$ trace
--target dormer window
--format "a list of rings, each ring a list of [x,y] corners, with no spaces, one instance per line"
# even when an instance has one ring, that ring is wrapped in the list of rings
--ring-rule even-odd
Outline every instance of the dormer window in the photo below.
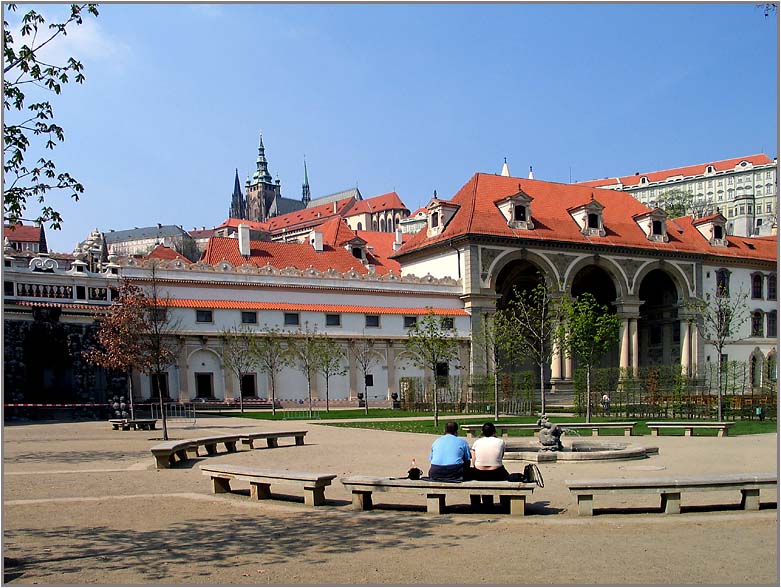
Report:
[[[645,234],[647,239],[651,241],[664,242],[669,242],[666,225],[667,215],[662,209],[656,208],[654,210],[633,217],[635,221]]]
[[[658,220],[654,220],[653,222],[652,220],[652,235],[659,236],[663,235],[663,224],[662,222]]]
[[[430,237],[440,234],[445,230],[448,224],[458,210],[459,205],[453,204],[449,202],[439,200],[434,192],[434,198],[426,205],[428,220],[427,236]]]
[[[645,185],[649,183],[647,177],[644,176],[640,178],[640,183],[641,185]]]
[[[726,239],[727,230],[725,230],[726,218],[719,212],[715,214],[699,219],[693,222],[695,227],[709,242],[712,247],[728,247],[728,242]]]
[[[605,236],[606,232],[604,228],[603,215],[604,206],[594,199],[593,194],[590,202],[581,206],[569,209],[568,211],[573,219],[579,226],[582,233],[587,236]]]
[[[363,257],[363,252],[362,248],[358,247],[353,247],[352,250],[352,256],[358,259],[362,259]]]
[[[519,183],[518,188],[518,192],[497,202],[496,205],[506,221],[509,227],[515,229],[530,230],[534,228],[531,211],[532,197],[522,191]]]
[[[710,165],[709,164],[706,168],[706,173],[715,173],[715,169],[714,166]]]
[[[714,239],[722,240],[724,238],[723,233],[723,227],[717,225],[713,227],[713,235]]]

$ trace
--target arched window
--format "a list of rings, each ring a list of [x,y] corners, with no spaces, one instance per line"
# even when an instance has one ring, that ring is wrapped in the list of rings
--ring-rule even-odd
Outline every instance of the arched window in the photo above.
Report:
[[[774,310],[767,313],[767,328],[766,337],[777,337],[777,312],[778,311]]]
[[[522,205],[515,205],[514,210],[514,219],[512,220],[519,221],[526,221],[526,207]]]
[[[599,215],[594,213],[589,213],[588,216],[588,228],[597,229],[599,228]]]
[[[763,368],[762,364],[761,353],[756,352],[751,355],[749,365],[749,373],[752,388],[757,389],[761,387],[762,383],[762,376]]]
[[[730,279],[729,271],[725,269],[721,269],[716,272],[716,295],[729,295],[729,277]]]
[[[765,374],[768,381],[773,382],[777,381],[777,356],[775,351],[771,351],[768,355],[765,364]]]
[[[382,218],[380,220],[380,230],[381,232],[385,232],[385,220],[386,219]]]
[[[359,222],[358,224],[357,222],[357,230],[359,230],[359,231],[363,229],[362,225],[363,224]]]
[[[752,299],[763,299],[763,277],[761,273],[756,273],[752,275]]]
[[[767,300],[777,300],[777,277],[775,273],[767,275]]]
[[[764,335],[763,314],[761,310],[757,310],[751,313],[751,337],[763,337]]]
[[[434,228],[438,227],[439,223],[439,214],[438,212],[434,212],[431,216],[431,227]]]

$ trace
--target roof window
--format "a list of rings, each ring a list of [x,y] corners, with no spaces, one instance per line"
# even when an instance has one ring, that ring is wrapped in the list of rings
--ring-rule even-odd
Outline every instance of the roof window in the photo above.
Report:
[[[605,236],[606,232],[604,227],[603,216],[604,206],[594,199],[592,194],[591,201],[584,205],[567,210],[573,219],[579,226],[582,233],[587,236]]]
[[[646,213],[641,214],[633,217],[635,221],[645,234],[647,239],[651,241],[664,242],[669,242],[666,224],[667,216],[665,212],[658,208]]]
[[[496,204],[499,210],[505,219],[509,227],[515,229],[530,230],[534,228],[532,217],[531,204],[533,199],[527,194],[523,192],[519,184],[517,193],[500,200]]]

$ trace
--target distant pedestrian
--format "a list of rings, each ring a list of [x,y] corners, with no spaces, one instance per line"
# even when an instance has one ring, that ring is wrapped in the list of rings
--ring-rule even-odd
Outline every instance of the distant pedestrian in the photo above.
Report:
[[[610,398],[606,392],[602,397],[602,402],[603,412],[607,414],[608,412],[609,414],[610,406]]]

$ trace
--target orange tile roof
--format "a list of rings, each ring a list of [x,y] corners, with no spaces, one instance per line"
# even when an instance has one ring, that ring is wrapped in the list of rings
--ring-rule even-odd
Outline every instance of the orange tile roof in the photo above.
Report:
[[[3,230],[3,236],[8,237],[9,241],[22,242],[39,242],[41,238],[42,227],[38,226],[25,225],[22,223],[11,225],[4,225]]]
[[[346,213],[345,216],[351,216],[361,214],[371,213],[394,209],[402,209],[407,210],[407,208],[401,200],[396,191],[355,202]]]
[[[349,227],[343,218],[338,216],[331,218],[315,228],[323,233],[323,242],[335,248],[342,246],[357,237],[356,232]]]
[[[436,315],[449,316],[468,316],[468,313],[461,309],[429,308],[394,308],[375,306],[343,305],[335,304],[317,304],[262,302],[255,302],[227,300],[173,299],[159,299],[159,303],[172,308],[246,310],[310,311],[323,312],[384,314],[395,315],[424,315],[430,312]]]
[[[295,211],[268,219],[267,224],[269,230],[276,233],[280,232],[283,228],[292,229],[304,228],[321,224],[324,220],[343,213],[349,206],[354,201],[353,198],[346,198],[341,200],[313,207]]]
[[[366,243],[374,248],[368,253],[377,267],[384,267],[397,273],[401,272],[399,261],[389,258],[397,252],[393,250],[393,243],[396,237],[395,233],[368,231],[357,231],[357,235],[366,241]],[[410,239],[410,234],[402,233],[402,243]],[[378,273],[384,273],[377,269]]]
[[[189,264],[191,262],[172,248],[160,244],[155,247],[155,249],[142,259],[178,260],[177,259]]]
[[[212,237],[208,243],[202,261],[212,265],[225,260],[235,266],[250,263],[262,268],[268,264],[277,268],[293,267],[304,270],[312,267],[319,271],[335,270],[341,272],[346,272],[352,269],[361,274],[369,273],[367,268],[346,249],[325,244],[322,252],[315,251],[311,245],[307,244],[279,242],[251,241],[249,258],[242,257],[238,250],[238,238]],[[376,272],[382,274],[387,273],[388,268],[377,265]]]
[[[251,230],[268,232],[269,228],[267,223],[245,219],[240,219],[231,217],[213,230],[227,227],[238,228],[239,225],[243,224],[248,225]]]
[[[749,156],[741,157],[671,169],[636,174],[620,177],[607,178],[599,180],[592,180],[585,182],[578,182],[578,184],[592,187],[596,187],[620,183],[625,187],[632,187],[640,184],[640,179],[645,176],[649,182],[660,182],[674,176],[682,176],[686,177],[703,174],[708,166],[713,166],[716,172],[732,170],[742,161],[746,161],[755,165],[770,164],[774,162],[766,154],[758,154]]]
[[[585,236],[566,210],[587,204],[595,190],[589,187],[477,173],[456,194],[450,202],[461,206],[441,234],[428,238],[426,230],[410,236],[409,240],[394,257],[465,235],[479,235],[505,237],[532,241],[553,241],[589,245],[607,245],[659,251],[706,254],[727,257],[742,257],[770,260],[778,259],[774,243],[728,236],[729,247],[725,248],[712,247],[693,225],[691,217],[677,219],[680,230],[668,227],[669,243],[650,241],[632,217],[652,210],[627,193],[619,191],[599,190],[598,200],[604,207],[603,220],[606,236]],[[534,230],[511,229],[495,204],[508,196],[518,193],[519,187],[532,198],[531,207]],[[749,247],[747,242],[756,242]]]

